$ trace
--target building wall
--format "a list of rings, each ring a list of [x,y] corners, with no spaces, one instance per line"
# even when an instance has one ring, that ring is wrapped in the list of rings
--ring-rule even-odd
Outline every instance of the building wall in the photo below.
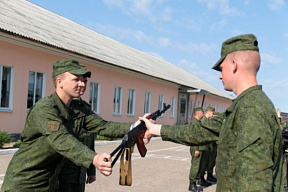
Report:
[[[175,102],[178,94],[178,88],[163,84],[133,76],[97,67],[96,66],[86,65],[88,71],[89,69],[92,73],[91,77],[88,82],[100,83],[101,87],[100,94],[100,106],[99,115],[105,119],[108,120],[120,122],[132,122],[138,119],[138,117],[143,115],[144,111],[144,106],[145,92],[151,92],[151,112],[155,112],[158,108],[159,95],[162,94],[164,95],[164,101],[170,105],[171,97],[175,97]],[[116,87],[123,87],[122,104],[122,111],[120,116],[113,116],[113,108],[114,88]],[[127,112],[128,92],[130,88],[136,91],[135,116],[128,116]],[[176,115],[174,118],[170,118],[170,108],[165,114],[163,118],[159,118],[156,123],[175,124],[176,122]],[[87,90],[83,97],[87,102],[89,98],[89,93]],[[90,90],[90,83],[86,89]]]
[[[27,114],[27,100],[28,88],[29,70],[40,72],[48,74],[46,81],[46,95],[52,93],[54,89],[51,82],[52,81],[51,77],[52,67],[52,63],[58,59],[59,57],[19,46],[4,42],[0,40],[0,65],[8,66],[14,68],[14,79],[12,79],[13,87],[13,107],[12,111],[0,111],[0,119],[1,131],[6,131],[9,133],[18,133],[22,131],[24,126],[25,118]]]
[[[171,97],[175,97],[175,111],[177,108],[177,103],[178,87],[169,85],[146,79],[140,78],[133,75],[126,74],[95,66],[92,64],[80,63],[87,66],[87,69],[92,72],[91,80],[90,78],[86,92],[82,98],[87,101],[89,101],[90,82],[100,83],[101,87],[100,94],[100,108],[99,112],[100,116],[106,120],[109,120],[121,122],[132,122],[137,120],[139,116],[142,116],[144,111],[144,99],[146,91],[151,92],[151,112],[152,112],[158,109],[159,94],[163,94],[166,103],[170,104]],[[2,41],[0,41],[0,65],[14,67],[14,78],[12,81],[14,89],[13,98],[13,106],[12,111],[0,111],[0,130],[10,133],[21,133],[24,127],[25,120],[27,113],[27,99],[28,89],[29,71],[40,72],[46,74],[46,82],[45,95],[51,95],[54,91],[51,74],[52,74],[52,64],[59,59],[64,59],[63,57],[52,54],[13,44]],[[113,107],[114,89],[117,85],[123,88],[122,103],[122,116],[113,116]],[[127,116],[127,110],[128,90],[132,89],[136,90],[136,99],[135,116]],[[177,111],[172,119],[170,116],[170,110],[165,115],[157,120],[158,123],[167,124],[176,124],[177,118]]]

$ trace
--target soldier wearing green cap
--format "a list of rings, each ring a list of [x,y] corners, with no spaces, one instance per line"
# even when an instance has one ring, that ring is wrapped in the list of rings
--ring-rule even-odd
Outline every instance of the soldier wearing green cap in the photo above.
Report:
[[[206,172],[205,171],[207,166],[209,154],[208,149],[208,145],[205,145],[201,146],[190,146],[191,162],[191,164],[189,176],[189,191],[197,192],[198,191],[203,191],[202,187],[198,187],[196,184],[197,179],[200,186],[206,187],[212,185],[204,180],[204,173],[202,179],[201,174]],[[195,107],[193,111],[194,115],[190,123],[192,125],[200,125],[200,122],[204,115],[204,111],[202,107]]]
[[[217,177],[216,179],[213,175],[214,168],[216,163],[217,150],[217,146],[216,142],[214,143],[209,144],[209,154],[208,161],[206,169],[207,173],[207,181],[211,183],[216,183],[217,181]],[[206,112],[204,116],[201,121],[205,121],[209,120],[214,117],[215,109],[214,107],[209,106],[206,108]],[[204,174],[203,175],[204,177]]]
[[[40,100],[31,108],[27,116],[24,129],[21,135],[21,144],[18,151],[14,155],[7,169],[1,191],[53,191],[56,184],[58,174],[66,159],[68,159],[77,165],[89,168],[92,164],[103,174],[107,176],[111,174],[111,158],[108,153],[98,154],[82,143],[84,138],[83,132],[89,132],[111,137],[123,137],[125,133],[130,130],[130,123],[117,123],[104,120],[97,115],[91,113],[91,109],[88,110],[84,103],[77,99],[83,92],[83,88],[85,85],[85,78],[91,76],[91,72],[82,67],[76,60],[60,60],[53,64],[53,71],[52,75],[54,84],[56,89],[55,93]],[[107,158],[108,162],[103,161]]]
[[[82,166],[78,166],[71,161],[70,160],[66,160],[66,161],[62,167],[58,177],[58,182],[56,186],[56,190],[54,191],[62,192],[66,192],[64,191],[71,192],[69,191],[78,192],[84,192],[85,190],[85,183],[89,184],[93,183],[96,179],[96,170],[94,165],[92,163],[88,169],[86,167]],[[91,150],[95,151],[94,141],[95,142],[94,134],[88,132],[83,129],[81,131],[81,139],[82,143],[89,147]],[[84,107],[83,111],[86,111],[85,114],[90,115],[93,113],[90,105],[80,97],[79,96],[78,102],[79,102],[83,103],[83,107]],[[80,92],[80,96],[81,96],[85,93],[87,85],[87,78],[85,75],[83,78],[84,85],[81,87]],[[82,68],[86,70],[86,66],[85,65],[81,65],[81,69]],[[87,179],[86,177],[87,174]]]
[[[284,191],[282,180],[282,145],[280,123],[273,104],[262,90],[262,86],[257,83],[256,76],[260,67],[260,57],[257,38],[252,34],[247,34],[234,37],[227,40],[222,44],[221,57],[212,68],[221,72],[219,78],[222,82],[225,90],[234,92],[237,97],[224,113],[221,113],[208,121],[202,120],[201,125],[165,125],[153,124],[145,118],[139,118],[145,121],[147,129],[147,134],[156,135],[161,135],[162,140],[170,141],[188,145],[200,145],[217,142],[217,157],[216,162],[217,184],[217,192],[229,191],[246,192],[246,191],[277,192]]]

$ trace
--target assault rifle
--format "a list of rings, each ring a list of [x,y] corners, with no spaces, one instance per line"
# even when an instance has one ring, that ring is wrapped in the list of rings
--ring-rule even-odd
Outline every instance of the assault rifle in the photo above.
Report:
[[[121,154],[120,171],[120,182],[119,180],[120,185],[129,185],[129,187],[132,183],[131,168],[131,153],[133,152],[133,148],[136,142],[138,150],[141,156],[141,157],[145,157],[147,150],[144,144],[143,140],[146,129],[145,122],[141,120],[141,123],[127,133],[125,135],[122,140],[121,144],[110,154],[111,157],[115,155],[118,151],[118,153],[112,162],[112,168],[120,156]],[[164,113],[170,108],[170,105],[166,105],[164,102],[162,110],[158,110],[153,113],[152,113],[147,117],[145,118],[155,120]],[[126,152],[126,162],[124,166],[124,160],[123,160],[125,152]],[[109,161],[106,158],[105,161]]]

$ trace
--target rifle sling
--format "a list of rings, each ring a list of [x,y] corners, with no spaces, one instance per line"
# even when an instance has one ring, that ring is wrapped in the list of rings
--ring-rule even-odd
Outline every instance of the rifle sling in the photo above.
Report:
[[[133,151],[134,146],[130,148],[124,148],[122,151],[120,162],[120,175],[119,184],[122,185],[127,186],[131,186],[132,184],[132,173],[131,158]],[[124,157],[126,155],[125,159],[124,161]]]

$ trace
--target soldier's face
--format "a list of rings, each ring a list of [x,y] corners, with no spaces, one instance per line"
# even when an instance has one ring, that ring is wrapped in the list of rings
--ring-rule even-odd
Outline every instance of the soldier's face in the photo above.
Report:
[[[220,66],[221,72],[220,76],[219,77],[220,81],[221,79],[225,90],[228,91],[234,91],[232,90],[233,88],[232,80],[233,70],[233,64],[231,62],[229,57],[227,55],[226,57],[223,61]]]
[[[77,98],[83,94],[84,94],[86,87],[87,82],[87,78],[86,78],[81,75],[76,75],[66,72],[65,75],[65,77],[61,80],[60,85],[61,88],[64,93],[68,96],[72,98]]]
[[[214,116],[212,111],[208,111],[206,112],[208,117],[208,118],[212,118]]]
[[[88,83],[87,77],[83,77],[84,86],[79,86],[80,92],[80,96],[84,94],[87,86],[87,81]]]

